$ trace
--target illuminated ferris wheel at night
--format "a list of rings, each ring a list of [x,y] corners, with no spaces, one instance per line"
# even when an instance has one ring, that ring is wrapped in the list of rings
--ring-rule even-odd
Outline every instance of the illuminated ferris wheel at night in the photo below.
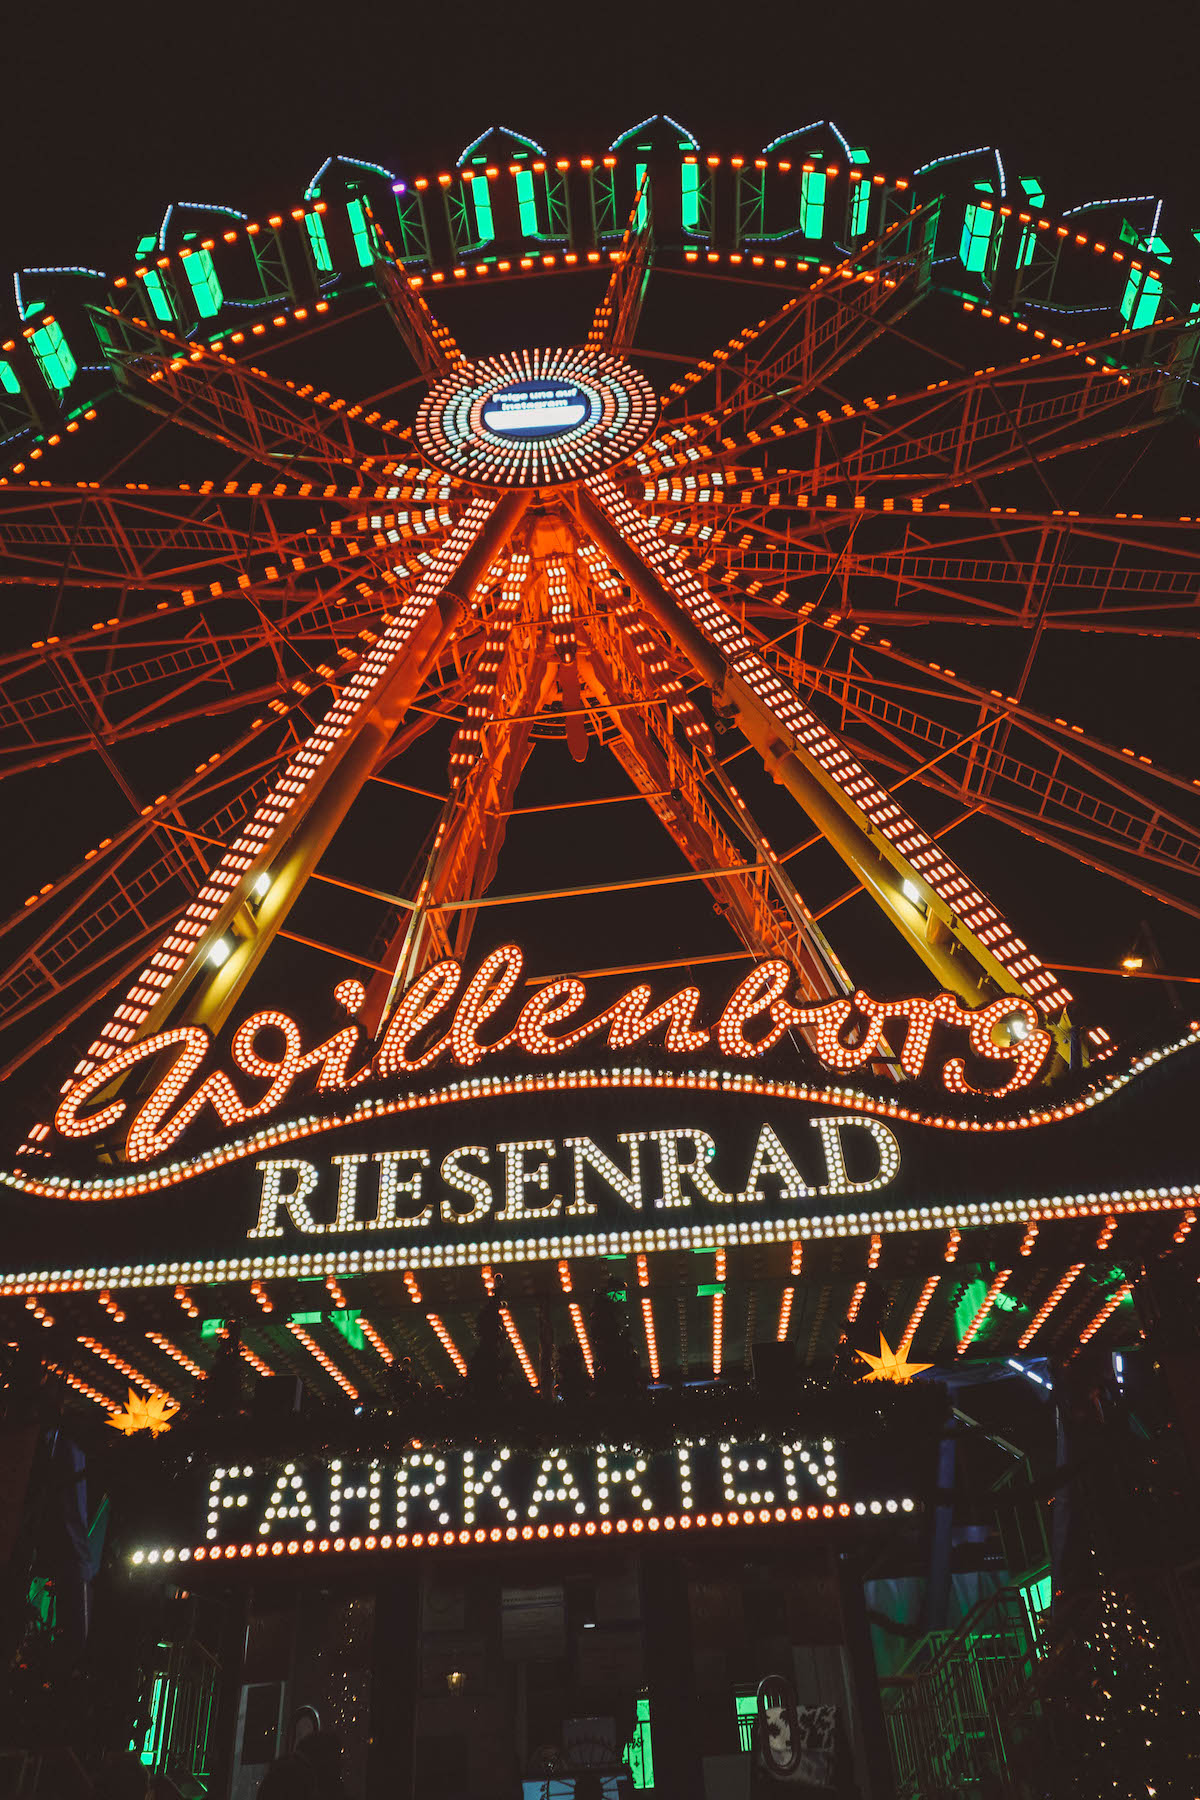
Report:
[[[632,128],[601,155],[560,159],[499,126],[467,146],[453,170],[409,179],[345,156],[327,159],[296,206],[256,221],[227,206],[175,202],[125,271],[22,270],[0,354],[0,539],[10,609],[0,680],[0,763],[26,819],[0,982],[4,1072],[29,1095],[28,1132],[4,1177],[22,1195],[140,1195],[302,1136],[313,1119],[259,1129],[307,1071],[323,1096],[370,1080],[352,1059],[373,1043],[376,1077],[518,1053],[565,1060],[560,1090],[585,1084],[575,1052],[761,1058],[786,1034],[827,1078],[876,1082],[865,1111],[985,1130],[969,1113],[1019,1091],[1027,1124],[1063,1119],[1119,1087],[1143,1041],[1191,1043],[1191,1025],[1106,1024],[1102,893],[1122,920],[1200,914],[1200,797],[1179,720],[1191,687],[1200,563],[1195,501],[1193,281],[1154,200],[1096,199],[1054,210],[990,148],[948,155],[894,179],[823,120],[746,155],[711,154],[662,116]],[[530,996],[502,1039],[477,1035],[519,984]],[[234,1060],[172,1114],[209,1051]],[[146,1102],[147,1060],[173,1046],[179,1058]],[[294,1016],[335,1035],[309,1051]]]

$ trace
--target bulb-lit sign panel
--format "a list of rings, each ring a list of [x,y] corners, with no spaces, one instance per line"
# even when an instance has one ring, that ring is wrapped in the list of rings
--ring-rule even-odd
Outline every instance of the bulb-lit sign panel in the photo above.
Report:
[[[633,364],[605,349],[590,347],[508,352],[471,362],[461,361],[428,393],[418,412],[414,430],[419,447],[434,465],[466,481],[488,487],[549,487],[577,482],[609,468],[643,444],[653,431],[657,405],[653,389]]]
[[[950,994],[879,1001],[863,991],[816,1003],[804,998],[787,963],[765,960],[717,995],[689,985],[665,993],[641,982],[610,999],[576,976],[538,983],[516,944],[502,944],[471,970],[447,958],[413,980],[373,1038],[358,1022],[366,990],[353,978],[334,990],[344,1023],[322,1035],[278,1009],[249,1015],[216,1042],[205,1028],[181,1024],[129,1044],[65,1089],[49,1129],[0,1178],[6,1190],[8,1266],[45,1243],[50,1215],[63,1263],[87,1262],[86,1279],[119,1254],[126,1279],[151,1245],[161,1280],[222,1270],[409,1266],[841,1235],[852,1229],[923,1230],[1072,1214],[1185,1206],[1195,1190],[1193,1157],[1165,1069],[1200,1041],[1194,1029],[1132,1061],[1050,1078],[1054,1043],[1028,1001],[1005,997],[971,1010]],[[103,1257],[66,1247],[94,1245],[102,1215]]]
[[[879,1003],[863,992],[815,1004],[792,1000],[793,972],[784,960],[765,960],[741,980],[712,1022],[703,1020],[700,989],[685,986],[656,1003],[649,984],[638,984],[606,1006],[592,1006],[586,982],[575,976],[543,984],[522,1002],[516,995],[526,965],[520,946],[505,943],[489,954],[467,982],[462,965],[453,957],[435,963],[408,986],[375,1046],[353,1021],[306,1050],[300,1025],[276,1009],[252,1015],[233,1032],[228,1056],[237,1074],[215,1067],[211,1036],[202,1026],[177,1026],[131,1043],[69,1086],[53,1117],[60,1139],[118,1148],[127,1164],[153,1166],[153,1184],[194,1172],[188,1159],[161,1166],[198,1125],[240,1127],[284,1113],[303,1078],[318,1096],[353,1095],[357,1089],[401,1089],[396,1101],[367,1102],[367,1116],[504,1092],[504,1081],[471,1075],[436,1096],[413,1087],[438,1065],[471,1071],[502,1058],[545,1069],[591,1043],[625,1056],[642,1046],[680,1062],[705,1054],[731,1069],[756,1065],[784,1041],[815,1082],[796,1090],[810,1100],[836,1102],[843,1090],[820,1081],[827,1072],[872,1071],[896,1061],[905,1075],[920,1079],[931,1064],[935,1028],[949,1028],[961,1052],[938,1059],[943,1093],[997,1100],[1031,1085],[1045,1064],[1053,1042],[1028,1000],[1006,997],[972,1011],[948,993]],[[570,1067],[558,1077],[513,1082],[511,1093],[553,1088],[660,1086],[656,1072],[624,1062],[604,1070]],[[159,1078],[137,1103],[107,1095],[117,1077],[153,1069]],[[352,978],[339,984],[334,997],[353,1017],[366,1001],[364,985]],[[104,1181],[93,1196],[144,1189],[147,1177],[134,1173]],[[709,1069],[665,1085],[710,1087],[719,1077]],[[239,1154],[247,1155],[279,1131],[244,1136]],[[890,1056],[888,1032],[898,1033],[899,1057]],[[968,1059],[985,1071],[982,1082],[968,1074]],[[307,1115],[292,1136],[317,1127]]]
[[[411,1551],[554,1542],[600,1542],[660,1533],[709,1533],[734,1527],[896,1519],[917,1510],[907,1494],[847,1492],[836,1443],[826,1438],[784,1444],[728,1441],[677,1444],[652,1454],[606,1446],[554,1449],[541,1455],[502,1448],[416,1448],[394,1458],[298,1457],[291,1461],[228,1461],[209,1470],[203,1524],[192,1543],[147,1542],[131,1551],[130,1562],[149,1569],[180,1563],[224,1563],[252,1558]]]
[[[761,1208],[768,1198],[815,1210],[820,1202],[887,1189],[901,1167],[901,1152],[895,1133],[877,1119],[825,1113],[806,1120],[823,1179],[801,1171],[795,1156],[769,1122],[758,1127],[745,1176],[728,1190],[717,1177],[733,1160],[708,1130],[690,1126],[616,1132],[613,1137],[576,1134],[453,1146],[437,1157],[425,1145],[334,1155],[325,1166],[301,1157],[263,1158],[254,1165],[261,1178],[258,1214],[250,1238],[317,1237],[328,1233],[417,1231],[432,1227],[465,1232],[488,1224],[525,1229],[662,1216],[689,1221],[733,1208]],[[337,1194],[332,1216],[311,1209],[313,1196],[331,1199]]]

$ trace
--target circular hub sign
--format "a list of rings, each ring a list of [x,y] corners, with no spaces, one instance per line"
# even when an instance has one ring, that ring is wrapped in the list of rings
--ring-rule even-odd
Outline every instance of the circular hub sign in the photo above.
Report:
[[[580,481],[614,465],[644,442],[655,425],[656,399],[650,384],[631,364],[604,349],[586,347],[512,352],[459,364],[426,395],[415,424],[418,445],[433,464],[469,482],[492,487],[547,487]]]

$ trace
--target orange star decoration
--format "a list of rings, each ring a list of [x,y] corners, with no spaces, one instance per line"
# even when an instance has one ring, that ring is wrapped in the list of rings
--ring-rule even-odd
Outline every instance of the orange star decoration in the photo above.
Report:
[[[871,1372],[862,1379],[867,1382],[875,1381],[908,1382],[915,1375],[934,1366],[930,1364],[916,1364],[907,1360],[907,1349],[902,1349],[899,1354],[892,1351],[881,1331],[880,1336],[880,1355],[876,1356],[863,1350],[856,1350],[855,1354],[870,1366]]]
[[[127,1436],[146,1429],[155,1437],[167,1431],[180,1407],[161,1392],[153,1393],[147,1400],[130,1388],[128,1396],[127,1410],[112,1413],[108,1422]]]

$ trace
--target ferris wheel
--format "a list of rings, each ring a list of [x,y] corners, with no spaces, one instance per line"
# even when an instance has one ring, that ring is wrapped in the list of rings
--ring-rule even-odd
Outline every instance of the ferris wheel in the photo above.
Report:
[[[857,936],[877,986],[891,945],[966,1006],[1030,1007],[1076,1067],[1113,1052],[1088,981],[1107,893],[1116,916],[1200,917],[1200,791],[1185,728],[1200,581],[1192,375],[1197,333],[1182,255],[1175,275],[1154,202],[1103,201],[1057,215],[989,149],[938,159],[910,178],[889,178],[824,120],[741,157],[708,155],[671,119],[637,125],[601,156],[561,159],[499,127],[468,146],[452,171],[407,181],[354,159],[328,159],[296,206],[257,222],[225,206],[173,205],[126,272],[22,271],[16,321],[0,350],[0,541],[10,620],[0,671],[0,770],[11,779],[25,851],[11,868],[0,1001],[4,1073],[76,1080],[180,1016],[220,1031],[249,984],[351,981],[359,1019],[376,1032],[407,982],[526,917],[555,983],[765,956],[787,962],[811,1002],[855,992]]]

